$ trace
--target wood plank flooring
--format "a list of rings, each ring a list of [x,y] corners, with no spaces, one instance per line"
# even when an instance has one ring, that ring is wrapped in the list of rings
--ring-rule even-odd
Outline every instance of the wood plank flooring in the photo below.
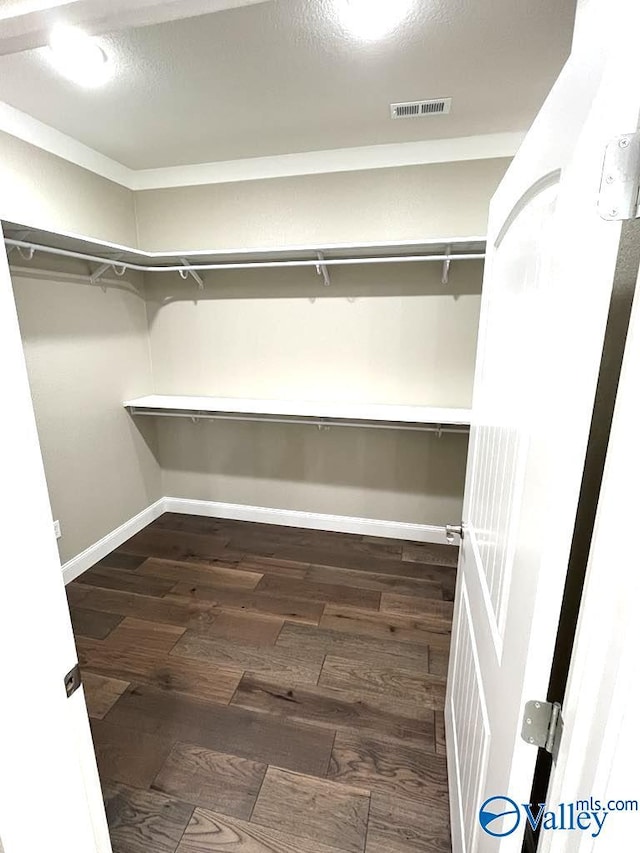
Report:
[[[451,853],[443,714],[457,556],[456,548],[166,513],[67,587],[114,853]]]

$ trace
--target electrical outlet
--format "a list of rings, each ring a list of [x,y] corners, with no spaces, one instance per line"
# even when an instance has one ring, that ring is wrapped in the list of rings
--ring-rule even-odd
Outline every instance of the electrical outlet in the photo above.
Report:
[[[61,530],[61,526],[59,520],[55,520],[53,524],[54,524],[54,531],[57,539],[61,538],[62,535]]]

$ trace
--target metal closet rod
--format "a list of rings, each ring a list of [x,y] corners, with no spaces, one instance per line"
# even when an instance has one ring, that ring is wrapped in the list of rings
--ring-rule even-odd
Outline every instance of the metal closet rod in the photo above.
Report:
[[[189,264],[158,266],[147,266],[120,260],[116,257],[101,257],[9,238],[5,238],[5,244],[13,248],[24,249],[101,264],[124,270],[132,270],[142,272],[194,272],[212,270],[232,270],[260,268],[315,267],[319,266],[394,263],[428,262],[437,261],[444,262],[463,260],[481,260],[485,258],[485,253],[422,255],[375,257],[301,260],[266,261],[201,264]]]
[[[370,421],[290,415],[263,415],[248,413],[229,413],[194,410],[173,410],[150,409],[134,406],[127,407],[131,415],[141,416],[188,418],[195,422],[201,420],[216,420],[247,421],[263,423],[292,424],[314,426],[320,428],[343,427],[350,427],[425,432],[432,432],[438,435],[445,434],[468,434],[470,427],[464,424],[454,425],[446,425],[439,423],[419,423],[387,421]]]

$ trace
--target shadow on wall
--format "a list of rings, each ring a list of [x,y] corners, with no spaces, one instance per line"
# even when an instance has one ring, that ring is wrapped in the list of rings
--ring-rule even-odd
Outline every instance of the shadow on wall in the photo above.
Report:
[[[483,261],[452,261],[447,285],[442,283],[443,264],[439,262],[427,262],[329,267],[331,286],[325,286],[314,266],[308,268],[210,271],[203,274],[204,289],[200,290],[194,279],[182,280],[177,273],[149,274],[145,275],[150,324],[163,305],[184,301],[195,303],[208,300],[285,299],[305,299],[311,301],[322,299],[340,299],[355,300],[362,298],[449,296],[456,300],[463,295],[480,295],[482,287]]]
[[[158,466],[160,466],[160,455],[157,419],[152,417],[133,418],[125,408],[120,408],[118,412],[125,416],[128,420],[129,432],[136,446],[145,445],[148,452],[153,458]],[[141,461],[142,457],[139,453],[137,456],[139,472],[143,478],[145,473],[144,466]],[[148,495],[150,504],[157,498],[151,491]]]
[[[409,263],[393,265],[338,267],[327,288],[313,269],[221,272],[209,275],[203,292],[193,280],[182,281],[177,274],[147,276],[147,306],[156,393],[261,398],[323,400],[417,405],[466,406],[470,404],[482,281],[482,263],[473,261],[452,262],[449,284],[443,286],[441,263]]]
[[[37,264],[12,270],[14,291],[43,459],[54,517],[60,519],[64,533],[58,544],[63,562],[95,542],[161,497],[161,476],[154,422],[134,426],[121,401],[149,392],[152,383],[143,277],[134,275],[103,292],[101,285],[89,283],[87,264],[70,265],[65,261],[63,269],[44,270]]]
[[[202,274],[205,286],[201,291],[193,278],[183,280],[178,273],[163,273],[143,274],[128,270],[123,278],[116,278],[108,270],[104,277],[92,284],[90,278],[94,268],[85,262],[36,255],[28,264],[17,257],[10,258],[14,280],[21,276],[53,282],[68,282],[71,276],[75,284],[104,290],[105,295],[119,291],[136,295],[147,302],[149,322],[153,323],[156,314],[163,306],[176,302],[198,302],[208,300],[303,299],[313,302],[319,299],[345,299],[352,301],[363,298],[449,296],[455,301],[465,295],[480,295],[482,291],[483,261],[451,261],[447,285],[442,282],[443,265],[439,262],[425,262],[371,265],[335,266],[329,268],[331,285],[327,287],[313,265],[309,268],[210,271]],[[65,334],[68,330],[61,326],[58,331]],[[60,314],[60,323],[68,314]],[[93,319],[99,319],[100,314],[94,314]]]
[[[140,325],[139,304],[147,302],[143,274],[129,270],[123,278],[116,278],[108,272],[98,282],[92,283],[90,277],[96,265],[89,266],[86,262],[35,254],[33,260],[27,263],[18,256],[13,254],[10,258],[10,268],[16,300],[20,307],[20,292],[23,278],[32,282],[41,282],[42,286],[56,289],[59,299],[54,301],[54,293],[46,294],[52,306],[38,326],[46,329],[46,337],[74,335],[75,339],[120,337],[135,330],[138,334]],[[117,296],[122,297],[118,304],[118,323],[113,320],[114,304],[112,300]],[[101,300],[90,300],[94,294],[105,297],[105,310],[100,310]],[[24,340],[29,335],[29,329],[22,329]],[[73,298],[67,298],[66,294],[73,291]],[[138,298],[131,301],[130,296]]]
[[[360,489],[401,491],[407,493],[459,497],[463,488],[468,438],[465,434],[443,434],[440,438],[434,433],[401,430],[335,426],[319,428],[311,425],[202,420],[158,418],[158,442],[163,468],[168,471],[178,471],[186,474],[321,484],[346,485]],[[144,421],[145,417],[137,417],[136,422]]]

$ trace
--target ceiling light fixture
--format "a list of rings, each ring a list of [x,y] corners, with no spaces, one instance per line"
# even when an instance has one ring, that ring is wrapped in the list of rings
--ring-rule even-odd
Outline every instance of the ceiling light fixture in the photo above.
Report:
[[[77,28],[69,26],[59,26],[54,29],[49,40],[48,57],[51,63],[62,76],[83,87],[90,88],[97,87],[107,82],[113,75],[113,64],[97,39],[86,34]]]
[[[406,19],[415,3],[415,0],[336,0],[336,10],[339,21],[342,27],[353,36],[364,41],[371,41],[380,39],[386,36],[394,30]]]

